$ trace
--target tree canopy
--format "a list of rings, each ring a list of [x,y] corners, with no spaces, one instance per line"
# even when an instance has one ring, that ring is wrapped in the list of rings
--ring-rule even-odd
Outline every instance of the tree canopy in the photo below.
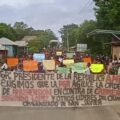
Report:
[[[70,46],[76,46],[77,43],[86,43],[92,54],[96,54],[101,53],[101,54],[110,53],[110,47],[106,46],[105,47],[105,43],[111,42],[112,41],[112,37],[109,35],[95,35],[91,37],[88,38],[87,35],[90,32],[96,29],[113,30],[120,30],[120,21],[119,23],[120,15],[120,1],[110,0],[93,0],[95,3],[94,11],[95,11],[96,20],[86,20],[82,23],[79,25],[74,24],[64,25],[63,28],[60,29],[61,36],[63,41],[63,46],[66,47],[68,46],[65,44],[68,44],[67,41],[69,41],[69,47]],[[67,29],[67,33],[66,31]]]
[[[76,46],[76,44],[77,44],[81,43],[79,44],[86,43],[88,45],[88,49],[90,49],[92,53],[96,53],[97,51],[99,52],[102,50],[97,47],[97,45],[100,46],[100,41],[97,40],[93,38],[88,38],[87,35],[88,33],[97,28],[96,21],[90,20],[89,21],[87,20],[85,21],[81,24],[80,25],[72,24],[66,26],[62,26],[64,27],[60,29],[61,37],[62,35],[63,43],[64,47],[67,47],[67,40],[68,38],[69,46],[69,47]],[[98,48],[98,50],[96,49]]]
[[[119,23],[120,15],[120,1],[118,0],[93,0],[95,4],[94,10],[95,12],[96,20],[86,20],[82,23],[77,25],[78,24],[71,23],[73,24],[63,25],[63,26],[59,31],[59,32],[61,35],[62,40],[64,49],[65,48],[68,48],[74,46],[79,43],[86,43],[88,46],[88,48],[92,54],[103,53],[108,52],[106,51],[110,52],[110,49],[106,48],[104,43],[110,42],[112,39],[109,35],[105,36],[104,34],[103,36],[97,35],[88,38],[87,35],[90,32],[96,29],[113,30],[120,30],[120,21]],[[49,41],[58,39],[55,35],[51,29],[43,30],[36,30],[30,26],[23,22],[15,22],[13,26],[9,24],[4,23],[0,23],[0,37],[6,37],[14,41],[16,40],[20,40],[25,36],[31,35],[32,36],[36,36],[36,40],[35,38],[34,40],[29,42],[29,46],[31,51],[38,50],[49,45]]]
[[[116,30],[120,30],[120,21],[119,23],[120,17],[120,1],[118,0],[93,0],[95,3],[95,10],[97,22],[98,27],[102,29],[109,29]]]
[[[43,48],[47,48],[49,44],[50,40],[57,39],[57,38],[54,34],[50,29],[46,30],[45,31],[43,30],[37,31],[35,32],[34,30],[35,34],[37,33],[37,38],[29,42],[28,47],[29,45],[29,50],[32,52],[37,52],[41,49]]]
[[[23,40],[21,39],[25,36],[36,36],[36,39],[35,39],[31,41],[30,41],[28,45],[31,52],[36,51],[37,51],[42,48],[45,47],[47,47],[50,40],[54,39],[58,39],[55,35],[53,31],[51,29],[43,30],[36,30],[33,28],[27,25],[26,23],[22,22],[15,22],[13,26],[10,25],[5,23],[0,23],[0,37],[5,37],[10,39],[14,41],[21,40]]]
[[[6,37],[14,41],[15,39],[16,41],[16,31],[12,28],[10,24],[8,25],[4,23],[0,23],[0,37]]]

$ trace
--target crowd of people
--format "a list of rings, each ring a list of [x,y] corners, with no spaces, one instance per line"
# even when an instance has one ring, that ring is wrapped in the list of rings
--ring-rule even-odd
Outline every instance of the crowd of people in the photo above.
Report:
[[[86,68],[86,72],[84,73],[88,74],[92,74],[91,70],[90,72],[90,67],[92,63],[97,64],[103,64],[104,66],[104,70],[100,73],[109,74],[120,75],[120,58],[117,58],[117,57],[115,54],[113,58],[111,56],[99,55],[95,56],[97,57],[93,57],[92,55],[77,53],[78,52],[74,52],[73,56],[74,62],[76,63],[80,62],[84,62],[82,58],[89,57],[91,58],[91,62],[87,63]],[[5,60],[1,60],[0,63],[0,70],[8,70],[20,72],[24,72],[23,67],[23,61],[26,60],[32,60],[33,58],[33,54],[27,54],[29,55],[24,54],[26,55],[16,56],[19,60],[19,62],[17,66],[9,67],[8,68],[7,61]],[[56,55],[56,51],[52,51],[54,50],[50,51],[44,51],[45,57],[46,55],[45,59],[50,60],[55,60],[55,63],[56,67],[66,67],[66,66],[63,62],[63,60],[68,59],[66,55],[66,54],[67,53],[62,51],[62,55]],[[38,65],[38,71],[34,71],[37,72],[44,73],[49,71],[45,70],[42,62],[39,62]],[[56,70],[52,72],[57,72]],[[70,71],[71,72],[72,72],[71,68]]]

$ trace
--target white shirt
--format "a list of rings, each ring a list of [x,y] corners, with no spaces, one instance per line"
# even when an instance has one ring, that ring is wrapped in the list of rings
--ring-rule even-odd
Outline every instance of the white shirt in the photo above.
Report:
[[[63,62],[63,58],[60,57],[59,60],[59,62]]]

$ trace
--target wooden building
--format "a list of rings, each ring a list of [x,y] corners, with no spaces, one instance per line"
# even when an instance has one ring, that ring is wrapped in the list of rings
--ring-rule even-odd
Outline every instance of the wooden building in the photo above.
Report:
[[[112,42],[110,43],[111,45],[111,51],[113,58],[115,54],[117,57],[118,58],[120,58],[120,40],[113,38]]]

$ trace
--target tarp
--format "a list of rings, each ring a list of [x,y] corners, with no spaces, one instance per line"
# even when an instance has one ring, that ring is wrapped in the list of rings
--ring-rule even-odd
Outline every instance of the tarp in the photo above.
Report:
[[[27,60],[23,61],[23,70],[26,71],[37,71],[38,69],[38,62],[33,60]]]
[[[45,61],[45,54],[35,53],[33,55],[33,59],[39,62],[43,62],[44,59]]]
[[[102,64],[91,64],[90,69],[92,73],[101,73],[104,69],[104,65]]]
[[[65,59],[67,60],[63,60],[63,64],[66,65],[73,64],[74,63],[74,59]]]
[[[13,67],[17,65],[18,65],[18,58],[7,58],[7,63],[8,67]]]
[[[55,61],[53,60],[44,60],[43,63],[44,69],[47,70],[55,70]]]

